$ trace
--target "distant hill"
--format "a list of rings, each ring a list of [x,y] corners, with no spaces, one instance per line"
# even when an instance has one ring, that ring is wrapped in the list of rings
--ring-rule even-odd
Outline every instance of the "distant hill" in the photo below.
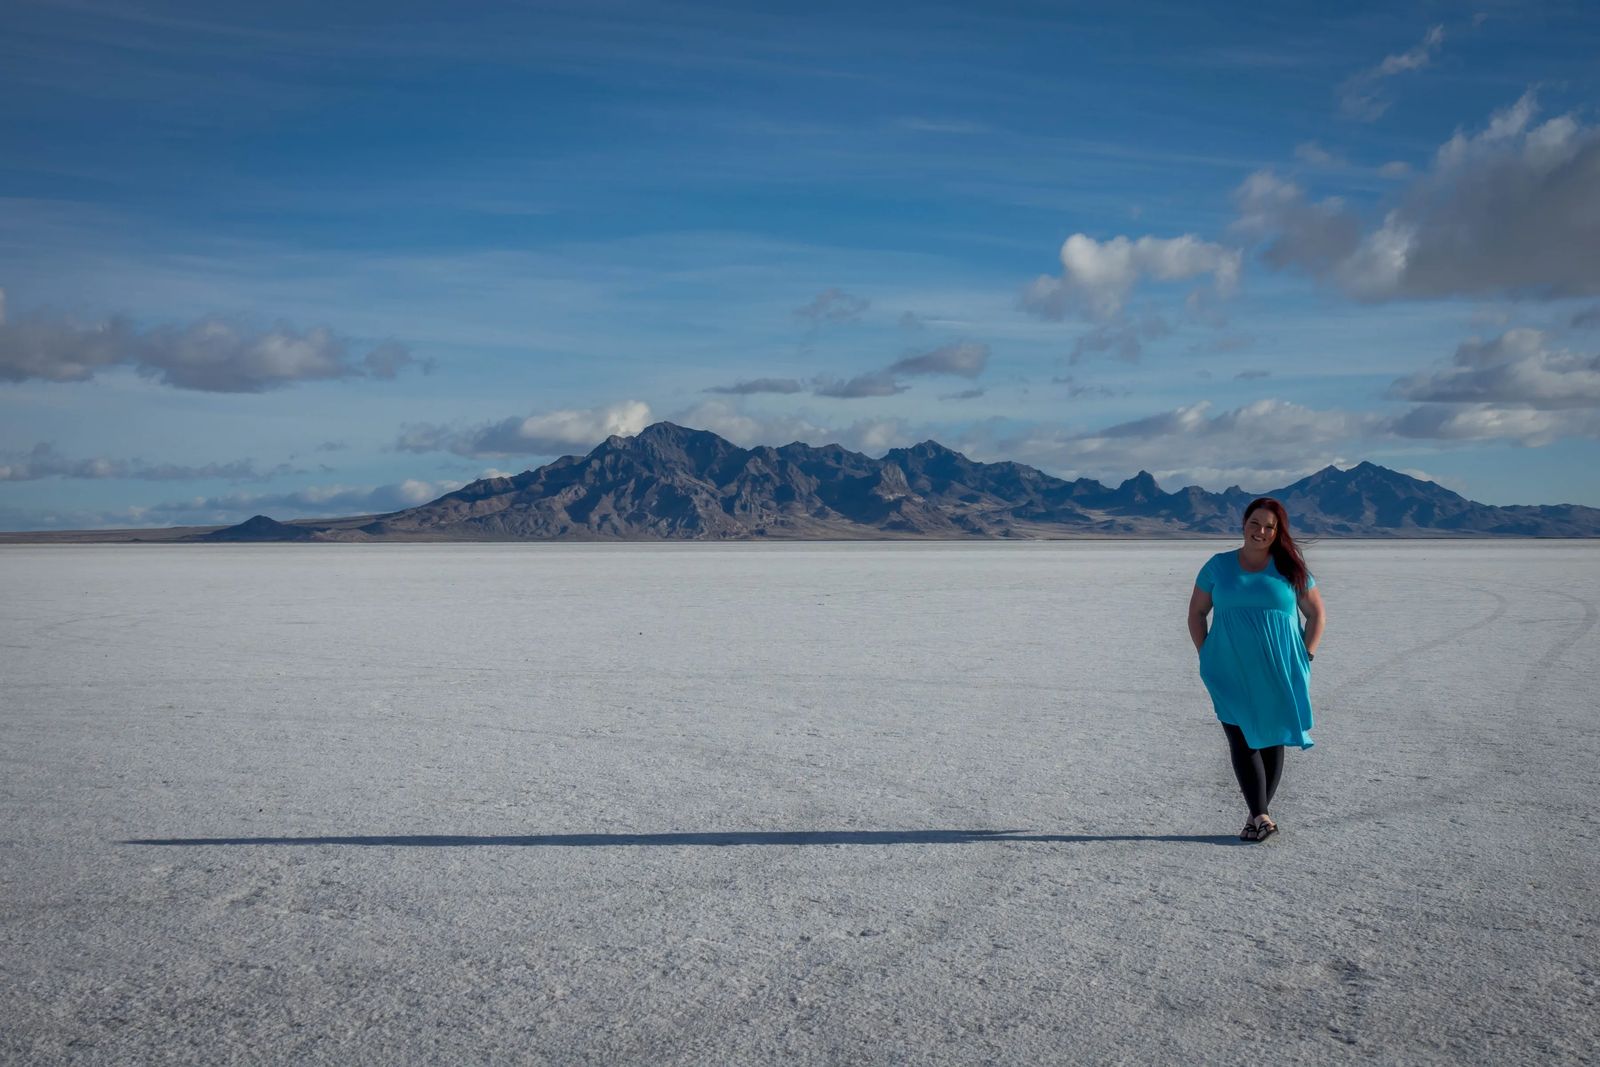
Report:
[[[721,540],[734,539],[1001,538],[1228,535],[1239,529],[1242,509],[1256,495],[1272,495],[1285,502],[1297,531],[1315,535],[1350,537],[1483,536],[1600,537],[1600,509],[1571,506],[1501,508],[1478,504],[1436,485],[1367,462],[1345,471],[1330,466],[1288,486],[1253,494],[1235,486],[1216,494],[1192,485],[1169,494],[1144,470],[1113,488],[1086,477],[1070,482],[1014,462],[978,463],[933,441],[893,450],[878,460],[836,445],[741,448],[712,433],[661,422],[632,437],[610,437],[585,456],[568,456],[513,477],[483,479],[431,502],[356,525],[349,519],[302,525],[323,540]]]
[[[1347,470],[1327,467],[1287,486],[1252,493],[1235,485],[1217,494],[1192,485],[1168,493],[1144,470],[1112,488],[1092,479],[1063,480],[1015,462],[980,463],[931,440],[874,458],[833,445],[741,448],[712,433],[660,422],[631,437],[611,436],[584,456],[569,456],[515,476],[479,480],[426,504],[384,515],[278,522],[265,516],[209,532],[159,530],[5,535],[3,540],[319,541],[906,539],[1226,536],[1240,530],[1242,509],[1257,495],[1282,499],[1298,533],[1334,537],[1600,537],[1600,509],[1569,505],[1497,507],[1476,503],[1435,484],[1366,462]]]
[[[273,541],[309,541],[318,539],[316,529],[280,522],[263,515],[257,515],[242,523],[190,537],[189,540],[208,542],[230,542],[239,543]]]

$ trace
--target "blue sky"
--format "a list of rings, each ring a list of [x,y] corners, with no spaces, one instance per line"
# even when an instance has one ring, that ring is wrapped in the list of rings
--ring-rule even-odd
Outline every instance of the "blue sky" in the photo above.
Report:
[[[1600,11],[1583,4],[1280,4],[1263,11],[1194,3],[925,5],[272,3],[18,2],[0,33],[0,530],[182,524],[370,512],[419,503],[490,471],[519,472],[663,418],[718,432],[742,445],[835,441],[872,454],[932,437],[981,460],[1018,459],[1060,476],[1116,481],[1147,468],[1166,486],[1273,488],[1328,464],[1372,459],[1491,503],[1600,503]]]

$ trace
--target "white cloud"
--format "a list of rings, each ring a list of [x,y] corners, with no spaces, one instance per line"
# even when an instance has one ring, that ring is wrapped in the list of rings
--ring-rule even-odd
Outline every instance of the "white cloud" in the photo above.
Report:
[[[1021,301],[1023,308],[1043,318],[1060,320],[1071,314],[1082,314],[1101,322],[1118,316],[1135,287],[1143,280],[1177,281],[1210,275],[1217,295],[1230,296],[1237,287],[1242,257],[1240,250],[1205,241],[1191,234],[1168,239],[1145,236],[1133,241],[1122,235],[1102,243],[1080,232],[1067,238],[1059,251],[1064,273],[1060,277],[1040,276],[1023,293]]]
[[[1543,446],[1563,437],[1600,437],[1600,413],[1594,410],[1558,411],[1491,404],[1430,404],[1417,407],[1390,422],[1389,429],[1398,436],[1447,441],[1507,441],[1531,447]]]
[[[1457,133],[1437,151],[1431,168],[1411,183],[1376,227],[1337,197],[1313,202],[1302,188],[1265,170],[1249,177],[1237,192],[1240,231],[1263,242],[1263,258],[1274,267],[1300,269],[1362,300],[1419,299],[1461,296],[1549,299],[1600,294],[1600,142],[1600,128],[1564,115],[1536,125],[1537,101],[1531,93],[1493,116],[1480,133]]]
[[[906,356],[886,369],[885,374],[926,375],[943,374],[974,378],[984,371],[990,355],[990,349],[986,344],[964,341],[946,344],[925,352]]]
[[[480,458],[499,456],[552,456],[576,451],[586,452],[611,435],[632,436],[651,423],[651,410],[644,402],[629,400],[614,405],[584,410],[560,410],[527,416],[515,416],[463,430],[428,423],[404,427],[395,444],[398,450],[412,452],[449,451],[459,455]]]
[[[911,432],[906,423],[898,419],[874,419],[855,422],[836,435],[836,442],[847,448],[870,455],[879,456],[893,448],[910,446],[923,439]]]
[[[53,477],[68,479],[107,480],[176,481],[200,480],[257,481],[292,472],[286,463],[267,471],[260,471],[250,460],[192,465],[148,462],[140,458],[116,459],[101,457],[74,459],[57,452],[50,443],[40,442],[27,452],[0,454],[0,481],[30,481]]]
[[[216,392],[256,393],[301,381],[365,377],[389,379],[416,362],[406,347],[392,341],[383,342],[357,360],[348,341],[321,327],[301,332],[284,325],[268,331],[253,330],[218,318],[207,318],[185,325],[159,325],[142,331],[120,316],[85,324],[41,313],[8,320],[0,298],[0,381],[48,380],[62,382],[83,381],[110,367],[124,365],[177,388]]]
[[[1443,25],[1435,25],[1428,30],[1421,42],[1404,52],[1388,55],[1376,66],[1352,75],[1340,88],[1340,104],[1342,113],[1348,117],[1362,121],[1375,121],[1387,111],[1391,102],[1384,94],[1384,81],[1397,75],[1423,69],[1430,65],[1442,46],[1445,35]]]
[[[458,486],[453,483],[435,483],[412,479],[407,479],[394,486],[387,487],[394,497],[407,504],[413,506],[427,502]],[[441,489],[441,485],[449,487]]]
[[[585,450],[593,447],[609,436],[632,436],[650,424],[651,412],[647,404],[639,401],[626,401],[619,404],[587,410],[559,410],[518,419],[514,417],[494,425],[478,435],[474,442],[474,454],[534,455],[555,454],[574,449]]]
[[[1311,204],[1301,186],[1264,169],[1249,176],[1234,193],[1239,212],[1236,229],[1246,237],[1264,242],[1262,257],[1273,267],[1297,266],[1317,275],[1329,274],[1360,245],[1361,222],[1340,198],[1330,198]]]
[[[748,414],[733,403],[719,399],[705,401],[673,415],[672,421],[685,426],[712,431],[744,449],[765,444],[774,446],[799,441],[816,444],[834,440],[834,431],[795,416]]]
[[[1416,406],[1390,421],[1391,431],[1399,436],[1452,441],[1504,440],[1528,446],[1541,446],[1563,437],[1600,437],[1600,355],[1586,356],[1553,345],[1545,332],[1519,327],[1488,340],[1470,340],[1459,345],[1449,365],[1398,379],[1390,388],[1390,396],[1416,402]]]
[[[1450,366],[1397,380],[1391,388],[1392,395],[1417,402],[1510,404],[1542,409],[1600,408],[1600,355],[1584,356],[1552,345],[1544,332],[1520,327],[1487,341],[1471,340],[1459,345]]]

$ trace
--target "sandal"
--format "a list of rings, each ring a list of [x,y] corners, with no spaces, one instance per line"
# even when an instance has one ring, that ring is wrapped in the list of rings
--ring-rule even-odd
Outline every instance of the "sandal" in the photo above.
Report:
[[[1255,826],[1254,835],[1250,840],[1259,841],[1263,841],[1277,832],[1278,828],[1274,822],[1269,819],[1263,818],[1263,820]]]
[[[1257,833],[1257,827],[1253,821],[1248,821],[1245,825],[1238,836],[1241,841],[1253,841],[1258,840]]]

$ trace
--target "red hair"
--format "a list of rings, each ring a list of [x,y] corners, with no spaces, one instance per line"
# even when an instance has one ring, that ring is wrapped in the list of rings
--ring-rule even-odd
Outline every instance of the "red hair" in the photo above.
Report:
[[[1262,497],[1254,500],[1245,508],[1241,524],[1248,521],[1250,515],[1257,509],[1265,508],[1273,514],[1277,521],[1277,534],[1270,546],[1269,551],[1279,573],[1290,582],[1298,594],[1306,591],[1309,571],[1302,554],[1291,533],[1288,514],[1280,501],[1269,497]]]

